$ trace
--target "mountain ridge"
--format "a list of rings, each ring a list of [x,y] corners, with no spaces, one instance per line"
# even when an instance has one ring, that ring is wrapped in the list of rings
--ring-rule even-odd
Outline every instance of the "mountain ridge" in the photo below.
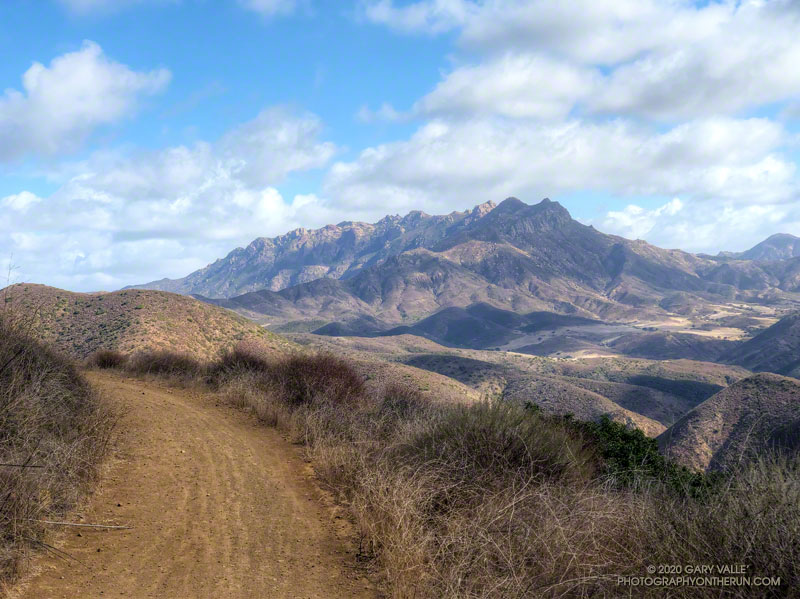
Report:
[[[489,201],[462,212],[453,212],[447,215],[432,216],[418,210],[412,211],[405,216],[389,215],[374,223],[346,221],[316,229],[299,228],[273,238],[259,237],[243,248],[236,248],[226,256],[180,279],[163,279],[140,285],[129,286],[125,289],[153,289],[218,299],[227,298],[262,289],[276,291],[324,277],[336,279],[352,275],[363,267],[375,264],[390,256],[431,243],[451,227],[481,217],[495,208],[496,203]]]
[[[380,329],[410,323],[448,307],[464,307],[481,302],[516,312],[544,311],[612,321],[659,318],[685,310],[710,313],[719,302],[759,302],[800,308],[800,258],[766,262],[717,260],[603,233],[573,219],[563,206],[548,199],[532,206],[512,197],[496,205],[489,202],[464,211],[436,217],[417,210],[403,217],[388,216],[374,224],[346,222],[309,231],[302,228],[273,239],[262,238],[176,283],[195,297],[232,309],[267,325],[315,319],[325,322],[373,321]]]

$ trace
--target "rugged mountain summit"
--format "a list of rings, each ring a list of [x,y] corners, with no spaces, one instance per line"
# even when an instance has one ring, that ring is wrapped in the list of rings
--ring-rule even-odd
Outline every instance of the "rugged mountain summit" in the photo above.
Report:
[[[245,248],[236,248],[225,257],[181,279],[166,279],[132,287],[201,295],[211,298],[227,298],[262,289],[276,291],[325,277],[336,279],[350,277],[366,267],[381,263],[389,257],[420,247],[430,247],[484,216],[495,208],[494,202],[487,202],[465,212],[456,212],[442,216],[432,216],[420,211],[414,211],[405,216],[387,216],[374,224],[347,221],[314,230],[298,229],[274,238],[257,238]]]
[[[373,224],[347,222],[312,231],[301,229],[274,239],[260,239],[184,279],[143,286],[190,293],[266,323],[301,321],[370,323],[374,331],[410,323],[449,307],[466,307],[479,302],[519,313],[546,311],[605,320],[641,320],[670,314],[709,313],[720,301],[800,303],[800,258],[769,262],[715,260],[602,233],[571,218],[565,207],[546,199],[532,206],[510,197],[496,206],[488,202],[468,211],[435,217],[416,211],[404,217],[392,216]]]

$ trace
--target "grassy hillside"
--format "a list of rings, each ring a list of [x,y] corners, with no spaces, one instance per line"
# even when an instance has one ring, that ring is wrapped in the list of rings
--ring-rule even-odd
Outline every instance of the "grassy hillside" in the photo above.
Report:
[[[770,448],[781,447],[797,450],[800,445],[800,380],[772,374],[761,373],[737,382],[716,394],[691,411],[658,438],[659,443],[666,453],[681,463],[696,470],[723,470],[733,468],[742,460],[746,461]]]
[[[201,359],[210,359],[239,340],[254,338],[278,351],[290,346],[287,341],[238,315],[218,307],[203,303],[190,297],[159,291],[127,290],[110,293],[75,293],[41,285],[19,284],[5,289],[2,293],[10,305],[34,318],[37,334],[63,352],[80,359],[100,349],[113,349],[132,354],[144,350],[161,350],[185,352]]]

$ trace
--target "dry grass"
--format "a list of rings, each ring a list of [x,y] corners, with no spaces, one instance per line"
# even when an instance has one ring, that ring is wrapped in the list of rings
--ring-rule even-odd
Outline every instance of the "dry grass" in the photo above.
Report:
[[[394,599],[527,598],[639,596],[646,597],[751,597],[789,597],[799,583],[800,545],[800,466],[796,457],[757,462],[731,475],[721,490],[699,498],[640,474],[608,479],[600,441],[569,420],[503,402],[481,402],[469,405],[427,401],[416,387],[391,384],[367,394],[355,369],[331,354],[300,354],[279,358],[260,356],[250,348],[237,348],[206,368],[203,379],[234,404],[253,411],[264,423],[286,430],[293,440],[303,444],[320,480],[349,508],[362,538],[360,557],[375,560]],[[671,588],[617,586],[619,576],[646,576],[648,564],[732,564],[747,563],[753,575],[780,576],[784,584],[778,587]]]
[[[34,549],[46,548],[47,530],[42,520],[57,519],[75,506],[96,473],[96,468],[104,453],[111,427],[111,415],[102,407],[93,391],[71,361],[28,336],[28,326],[5,312],[0,315],[0,463],[0,552],[0,582],[10,581],[18,574],[26,556]]]
[[[652,517],[647,520],[645,530],[651,541],[653,563],[679,564],[696,563],[721,564],[746,564],[750,576],[775,576],[781,578],[782,586],[771,593],[765,589],[760,597],[790,597],[800,589],[800,457],[768,453],[738,470],[729,480],[721,492],[702,502],[660,495],[653,503]],[[718,589],[693,589],[693,598],[720,597]],[[751,596],[742,589],[741,595],[731,591],[731,596]]]
[[[201,302],[193,298],[159,291],[125,290],[108,293],[76,293],[36,284],[16,284],[1,292],[13,295],[17,311],[31,314],[35,312],[33,322],[35,335],[75,359],[82,360],[97,350],[109,349],[131,354],[144,351],[171,351],[190,352],[196,359],[213,360],[222,349],[239,340],[256,339],[264,346],[275,352],[284,350],[291,345],[288,341],[228,310]]]

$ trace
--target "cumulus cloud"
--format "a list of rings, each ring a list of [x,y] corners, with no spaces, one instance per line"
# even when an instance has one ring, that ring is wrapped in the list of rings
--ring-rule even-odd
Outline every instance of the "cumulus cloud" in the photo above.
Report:
[[[794,66],[800,61],[800,39],[796,34],[800,21],[800,12],[791,0],[733,2],[726,0],[701,4],[680,0],[489,0],[425,0],[400,6],[386,0],[366,4],[364,13],[368,19],[400,30],[435,33],[458,28],[461,45],[484,54],[487,60],[470,69],[460,69],[446,76],[431,96],[442,95],[444,101],[456,97],[447,88],[469,90],[474,97],[484,90],[467,87],[466,83],[479,77],[502,90],[502,83],[510,84],[511,98],[532,98],[545,94],[540,82],[552,81],[557,90],[584,87],[576,82],[599,78],[602,84],[593,86],[592,112],[620,115],[628,114],[671,121],[720,114],[735,115],[746,109],[796,99],[800,92],[800,74]],[[507,97],[499,93],[494,96],[497,113],[510,114]],[[556,96],[565,103],[581,101],[583,94]],[[495,59],[511,52],[518,56],[517,63]],[[520,76],[510,83],[512,69]],[[458,111],[464,102],[456,102],[453,109]],[[529,110],[515,110],[522,117]],[[480,102],[482,110],[491,102]]]
[[[489,118],[453,122],[435,119],[421,127],[410,139],[365,149],[355,161],[334,163],[325,182],[325,193],[348,207],[380,206],[400,211],[423,206],[429,211],[462,205],[467,197],[474,203],[514,195],[541,196],[588,189],[601,190],[614,194],[684,195],[698,200],[720,198],[742,203],[791,201],[796,188],[794,164],[779,153],[786,134],[779,125],[766,119],[705,119],[686,123],[664,132],[620,120],[603,123],[591,123],[575,119],[556,123]]]
[[[719,250],[741,251],[749,248],[777,232],[800,233],[800,207],[793,203],[775,204],[745,205],[719,200],[710,203],[684,202],[677,198],[650,210],[634,203],[618,211],[610,211],[604,216],[591,221],[601,230],[630,238],[641,238],[660,246],[716,254]]]
[[[116,122],[134,111],[141,96],[160,92],[168,83],[172,74],[164,68],[146,72],[137,72],[106,57],[100,47],[92,42],[85,42],[80,50],[57,57],[48,66],[35,62],[22,76],[23,91],[8,89],[0,98],[0,161],[16,159],[31,153],[53,155],[74,150],[99,126]]]
[[[509,117],[554,119],[566,116],[577,102],[584,100],[599,83],[600,76],[593,70],[536,55],[507,53],[501,57],[480,64],[459,67],[444,77],[434,90],[417,102],[414,110],[417,114],[450,116],[455,115],[497,114]]]
[[[800,41],[796,34],[800,22],[798,13],[779,12],[774,5],[744,2],[711,27],[706,35],[685,46],[677,44],[662,48],[614,70],[594,105],[597,110],[616,113],[635,113],[663,119],[677,119],[718,113],[733,114],[745,109],[788,100],[800,96],[800,74],[795,67],[800,63]]]
[[[277,235],[299,226],[323,225],[336,217],[324,201],[313,194],[284,198],[275,186],[291,173],[323,166],[337,148],[319,138],[321,125],[315,115],[293,114],[284,109],[269,109],[212,143],[206,142],[134,154],[107,152],[94,154],[88,160],[63,167],[58,176],[64,179],[59,189],[47,198],[24,192],[0,199],[5,217],[0,224],[0,255],[14,254],[24,279],[34,276],[37,280],[74,289],[113,288],[162,276],[182,276],[262,234]],[[29,218],[34,209],[37,218]]]

